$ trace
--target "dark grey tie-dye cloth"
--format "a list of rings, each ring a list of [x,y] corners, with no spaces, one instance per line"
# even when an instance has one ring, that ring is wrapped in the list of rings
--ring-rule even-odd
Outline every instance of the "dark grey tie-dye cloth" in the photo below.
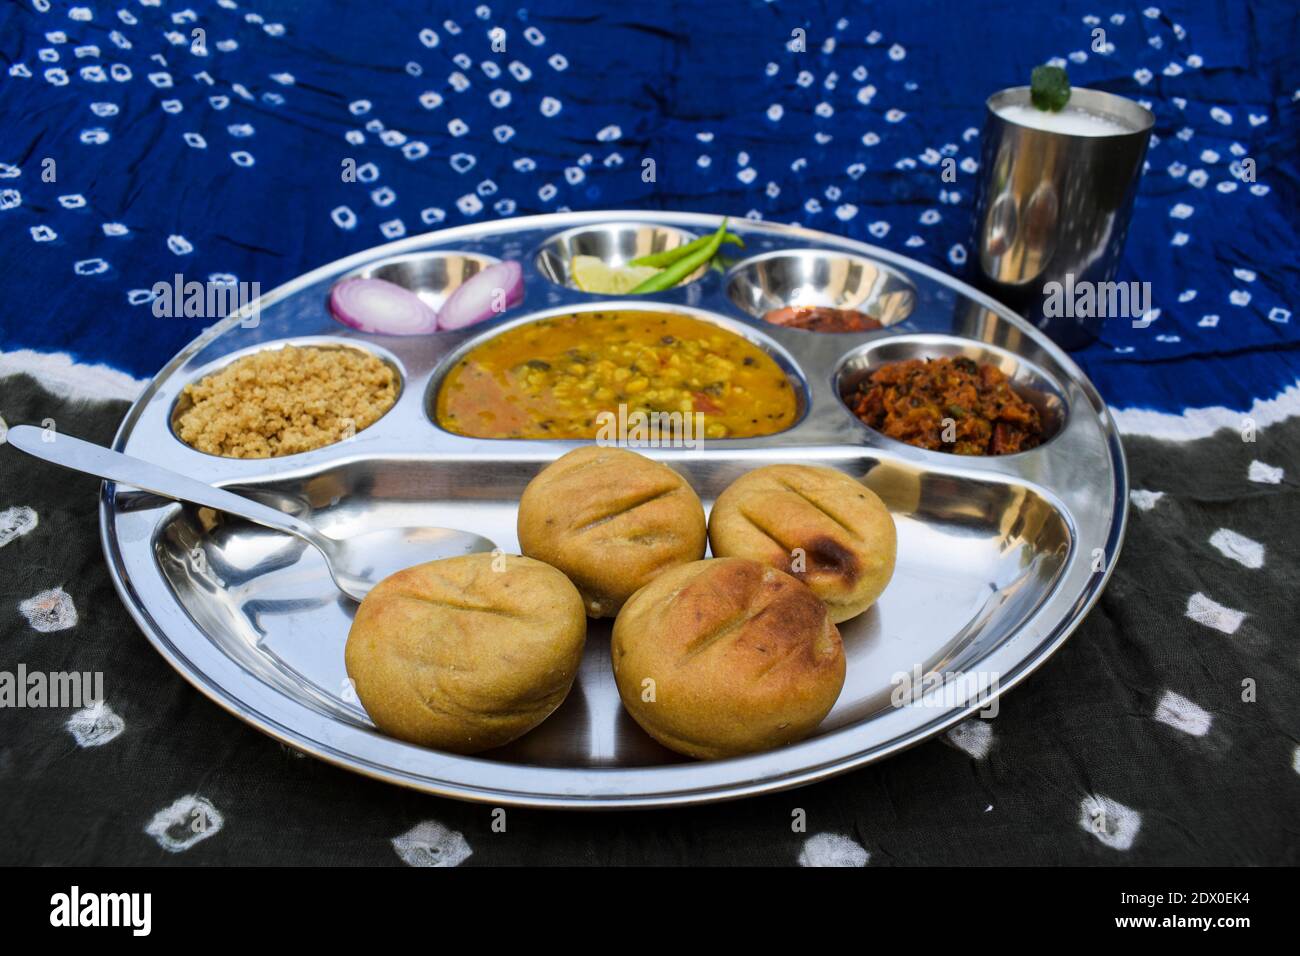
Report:
[[[96,709],[0,708],[0,863],[67,864],[217,863],[479,865],[506,864],[1294,864],[1300,861],[1300,671],[1296,576],[1300,563],[1300,419],[1262,429],[1251,444],[1234,431],[1179,445],[1140,438],[1126,442],[1135,493],[1127,542],[1110,586],[1086,622],[1050,662],[1004,698],[996,720],[974,720],[890,760],[801,790],[724,805],[669,811],[591,814],[508,810],[503,833],[494,830],[493,808],[435,798],[370,780],[302,756],[226,714],[175,674],[135,628],[109,581],[97,538],[97,482],[0,449],[0,670],[103,672],[105,703]],[[64,431],[108,444],[125,405],[78,405],[52,397],[25,376],[0,379],[0,412],[10,424],[56,418]]]

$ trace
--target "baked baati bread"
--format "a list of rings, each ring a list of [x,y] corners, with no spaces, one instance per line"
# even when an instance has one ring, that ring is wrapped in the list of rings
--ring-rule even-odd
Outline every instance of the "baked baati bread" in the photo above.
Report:
[[[864,612],[881,595],[893,575],[896,557],[896,527],[889,511],[877,495],[851,476],[832,468],[802,465],[771,465],[751,471],[732,483],[716,500],[709,519],[709,540],[715,557],[746,557],[791,574],[809,586],[826,603],[835,624]]]
[[[578,588],[590,617],[613,617],[632,594],[666,569],[702,558],[705,553],[707,534],[703,505],[687,481],[671,468],[629,450],[589,445],[567,453],[540,472],[525,489],[519,505],[517,530],[522,552],[562,570]]]
[[[541,562],[520,556],[480,553],[429,562],[400,571],[379,582],[359,605],[344,649],[346,667],[361,703],[379,730],[391,736],[430,748],[468,754],[507,744],[541,723],[566,698],[576,675],[586,639],[586,618],[579,593],[561,572]]]
[[[610,650],[615,678],[625,708],[645,731],[671,750],[701,759],[723,758],[779,747],[811,734],[831,709],[843,688],[846,664],[841,639],[822,601],[806,586],[785,573],[743,558],[702,560],[665,571],[626,602],[614,625]]]

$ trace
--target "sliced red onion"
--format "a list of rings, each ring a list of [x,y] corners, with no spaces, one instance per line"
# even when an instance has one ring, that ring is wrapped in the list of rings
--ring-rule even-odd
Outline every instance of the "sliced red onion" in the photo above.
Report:
[[[524,287],[522,267],[515,261],[504,261],[483,269],[457,288],[443,305],[438,314],[438,327],[444,330],[462,329],[494,317],[523,301]]]
[[[328,304],[333,316],[343,324],[363,332],[390,335],[415,335],[431,333],[437,331],[437,312],[424,302],[414,293],[394,283],[379,278],[350,278],[336,283],[331,290]]]

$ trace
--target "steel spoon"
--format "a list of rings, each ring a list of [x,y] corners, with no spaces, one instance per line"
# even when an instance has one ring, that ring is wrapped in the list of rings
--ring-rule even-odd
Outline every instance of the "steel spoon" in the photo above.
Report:
[[[441,528],[385,528],[341,538],[330,538],[307,522],[250,499],[113,450],[62,433],[51,433],[52,441],[45,437],[42,429],[27,425],[14,425],[7,430],[8,443],[27,454],[61,466],[173,499],[209,507],[297,537],[321,551],[335,585],[352,600],[360,601],[381,578],[407,567],[451,556],[495,550],[493,541],[473,533]]]

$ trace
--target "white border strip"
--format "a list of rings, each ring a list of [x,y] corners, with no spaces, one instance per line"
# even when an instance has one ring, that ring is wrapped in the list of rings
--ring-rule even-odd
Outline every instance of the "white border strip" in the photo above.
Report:
[[[134,400],[148,383],[104,364],[87,364],[76,362],[66,353],[43,353],[30,350],[19,350],[0,353],[0,379],[19,374],[29,374],[49,391],[57,396],[83,401]]]
[[[1187,441],[1206,437],[1223,428],[1240,431],[1247,419],[1251,420],[1256,430],[1300,415],[1300,380],[1270,399],[1256,399],[1249,410],[1239,411],[1220,406],[1189,409],[1180,414],[1171,414],[1136,408],[1125,409],[1109,408],[1122,435],[1144,436],[1176,441]]]

